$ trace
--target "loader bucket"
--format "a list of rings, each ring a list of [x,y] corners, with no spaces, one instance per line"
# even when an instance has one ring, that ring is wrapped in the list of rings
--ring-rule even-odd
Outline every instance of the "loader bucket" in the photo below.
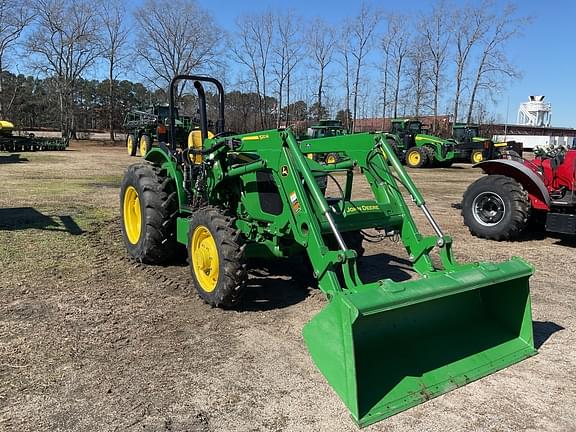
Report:
[[[327,306],[306,325],[303,331],[305,340],[314,362],[349,409],[354,420],[362,427],[390,416],[506,367],[535,354],[533,339],[529,290],[529,278],[533,272],[533,268],[517,257],[500,264],[479,264],[466,266],[456,271],[438,273],[425,278],[399,283],[388,280],[366,286],[354,293],[341,292],[335,295]]]

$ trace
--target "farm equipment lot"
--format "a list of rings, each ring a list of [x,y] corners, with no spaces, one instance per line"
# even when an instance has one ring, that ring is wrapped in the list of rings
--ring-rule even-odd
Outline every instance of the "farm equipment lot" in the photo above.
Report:
[[[321,292],[289,277],[299,270],[297,262],[271,263],[274,268],[251,269],[248,293],[236,312],[207,307],[193,291],[189,268],[184,261],[165,267],[135,265],[129,261],[120,235],[118,193],[123,171],[133,161],[123,148],[73,142],[69,150],[55,154],[26,153],[24,159],[0,153],[0,306],[0,429],[19,431],[61,430],[230,431],[357,431],[344,406],[309,358],[301,334],[302,327],[325,303]],[[457,207],[467,186],[482,173],[463,163],[450,168],[409,170],[443,229],[454,238],[455,256],[462,261],[501,261],[517,254],[537,267],[531,282],[535,339],[540,354],[370,427],[368,431],[521,430],[544,431],[576,431],[576,333],[576,301],[575,243],[533,232],[514,243],[487,241],[470,236]],[[367,281],[389,277],[400,281],[412,277],[402,246],[387,240],[378,244],[365,243],[367,256],[361,260],[360,273]],[[424,233],[432,233],[420,212],[412,212]],[[356,184],[355,196],[363,196],[363,184]]]

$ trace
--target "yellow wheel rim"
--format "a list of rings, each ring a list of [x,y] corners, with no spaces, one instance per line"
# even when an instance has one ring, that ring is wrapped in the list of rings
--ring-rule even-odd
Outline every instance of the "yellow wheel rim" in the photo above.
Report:
[[[145,156],[147,150],[146,146],[146,142],[145,135],[144,135],[142,136],[141,136],[139,145],[140,149],[140,154],[141,156]]]
[[[335,164],[336,162],[336,157],[332,155],[330,155],[329,157],[328,155],[326,162],[329,164]]]
[[[132,155],[133,147],[134,145],[133,138],[132,136],[128,136],[127,141],[127,149],[128,155]]]
[[[413,166],[417,166],[420,162],[421,158],[419,153],[415,151],[412,151],[408,156],[408,160],[410,165]]]
[[[480,152],[475,152],[473,155],[473,161],[474,163],[478,163],[482,161],[483,159],[483,154]]]
[[[126,190],[124,195],[123,212],[123,217],[125,229],[129,242],[134,245],[138,243],[141,234],[142,218],[139,196],[136,190],[133,186],[129,186]]]
[[[209,230],[204,226],[200,225],[194,231],[191,243],[191,259],[194,273],[201,289],[206,292],[212,292],[216,287],[219,275],[219,263],[218,250],[214,238]]]

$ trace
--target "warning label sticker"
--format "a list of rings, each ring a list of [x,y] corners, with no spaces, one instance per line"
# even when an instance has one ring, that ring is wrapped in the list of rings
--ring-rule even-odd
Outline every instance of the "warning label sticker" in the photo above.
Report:
[[[295,192],[291,192],[290,195],[290,201],[292,208],[295,213],[297,213],[301,210],[300,205],[298,199]]]

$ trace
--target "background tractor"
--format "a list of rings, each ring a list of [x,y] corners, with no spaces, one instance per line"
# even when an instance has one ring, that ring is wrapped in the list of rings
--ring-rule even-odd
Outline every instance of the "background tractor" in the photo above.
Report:
[[[490,138],[484,138],[479,135],[479,127],[476,125],[467,125],[463,123],[455,123],[452,128],[452,136],[451,140],[456,143],[455,150],[455,159],[462,162],[478,163],[483,160],[494,159],[499,159],[503,153],[515,152],[515,156],[521,157],[523,152],[522,144],[514,141],[495,143]]]
[[[339,120],[334,120],[324,119],[308,128],[307,136],[300,139],[303,140],[330,137],[341,136],[347,134],[348,132]],[[337,153],[331,153],[324,155],[318,155],[317,160],[322,160],[326,163],[331,164],[337,163],[340,159],[341,155]]]
[[[450,167],[454,161],[454,143],[434,136],[423,133],[423,127],[421,122],[417,120],[407,119],[392,119],[390,133],[396,137],[396,142],[400,144],[396,152],[400,155],[404,155],[404,160],[407,166],[417,168],[433,166]]]
[[[534,269],[518,257],[501,263],[457,264],[452,252],[452,238],[444,234],[428,209],[423,198],[388,143],[386,134],[362,133],[298,141],[290,129],[274,129],[236,135],[224,132],[224,89],[214,78],[184,75],[173,78],[170,89],[169,145],[162,142],[147,153],[144,161],[128,167],[120,188],[121,231],[128,253],[135,261],[152,264],[167,262],[185,244],[193,282],[199,296],[212,307],[234,308],[247,286],[246,258],[268,259],[303,258],[311,268],[318,287],[326,296],[326,306],[304,326],[303,337],[313,360],[360,426],[368,425],[506,367],[536,353],[533,341],[528,281]],[[365,237],[377,242],[390,238],[400,240],[418,278],[399,283],[387,278],[375,281],[363,281],[357,267]],[[180,80],[192,80],[199,100],[200,130],[192,130],[184,141],[175,133],[174,92]],[[214,136],[208,129],[204,83],[211,83],[218,89],[219,115]],[[430,225],[435,235],[420,234],[401,189],[414,202]],[[340,185],[333,197],[320,188],[316,178],[328,176]],[[342,159],[336,164],[320,163],[306,154],[341,153]],[[352,199],[354,182],[365,181],[371,192],[370,198]]]
[[[133,110],[127,113],[123,123],[123,127],[127,134],[126,139],[126,145],[129,156],[135,156],[138,151],[142,157],[151,149],[154,143],[159,141],[158,134],[166,133],[165,141],[167,136],[167,128],[169,116],[169,104],[161,104],[151,106],[144,110]],[[191,118],[186,116],[179,116],[176,108],[174,113],[175,131],[181,138],[186,139],[189,133],[197,124],[193,122]]]
[[[478,166],[487,174],[470,185],[463,195],[462,212],[465,223],[473,235],[484,238],[496,240],[509,240],[517,238],[527,227],[530,221],[545,221],[545,229],[550,232],[567,235],[576,235],[576,150],[567,150],[563,148],[557,148],[530,161],[517,157],[481,162]]]

